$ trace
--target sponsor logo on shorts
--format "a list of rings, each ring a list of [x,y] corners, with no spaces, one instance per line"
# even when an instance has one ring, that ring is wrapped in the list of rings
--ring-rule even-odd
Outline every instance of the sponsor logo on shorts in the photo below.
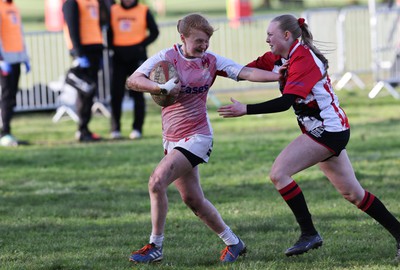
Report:
[[[322,133],[324,132],[324,127],[318,127],[314,129],[309,132],[309,133],[315,137],[319,138],[322,137]]]

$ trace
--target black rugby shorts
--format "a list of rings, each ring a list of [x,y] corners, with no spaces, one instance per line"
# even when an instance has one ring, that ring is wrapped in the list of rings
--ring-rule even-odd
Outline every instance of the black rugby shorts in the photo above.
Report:
[[[333,156],[339,156],[342,150],[346,148],[347,143],[349,142],[350,136],[350,129],[344,130],[346,131],[336,132],[330,132],[326,131],[323,127],[319,127],[305,133],[307,134],[307,135],[320,144],[324,146],[330,151],[333,153]]]

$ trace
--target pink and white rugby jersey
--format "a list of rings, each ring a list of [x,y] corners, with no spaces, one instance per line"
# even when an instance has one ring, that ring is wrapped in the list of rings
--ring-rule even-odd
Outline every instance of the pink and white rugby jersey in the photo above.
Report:
[[[184,57],[179,48],[180,45],[176,44],[171,48],[165,49],[148,59],[136,71],[144,74],[148,77],[151,70],[159,61],[166,60],[173,64],[178,72],[181,83],[181,89],[180,94],[176,103],[167,107],[162,108],[162,127],[164,139],[171,141],[178,141],[183,138],[196,134],[212,135],[213,133],[209,120],[207,112],[206,104],[208,92],[214,81],[217,75],[227,77],[236,80],[238,75],[243,67],[243,65],[238,64],[231,60],[207,51],[202,58],[189,59]]]
[[[308,47],[297,41],[292,45],[288,60],[268,52],[246,66],[277,72],[282,64],[289,61],[286,84],[283,90],[283,94],[293,94],[299,96],[294,107],[298,121],[302,129],[308,131],[312,130],[317,127],[322,126],[329,132],[337,132],[347,130],[349,127],[348,119],[344,111],[340,108],[338,99],[333,90],[329,77],[323,75],[327,72],[322,62]]]

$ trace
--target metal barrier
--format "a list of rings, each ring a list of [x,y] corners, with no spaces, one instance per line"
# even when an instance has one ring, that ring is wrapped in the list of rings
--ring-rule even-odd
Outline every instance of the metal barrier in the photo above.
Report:
[[[371,54],[370,55],[369,15],[367,7],[353,6],[340,9],[326,9],[307,11],[304,15],[307,19],[315,40],[322,41],[322,49],[329,61],[329,71],[331,79],[335,84],[335,89],[340,90],[344,88],[349,82],[354,82],[360,89],[364,89],[365,85],[358,75],[358,74],[370,72]],[[324,51],[324,44],[327,48]]]
[[[358,74],[373,72],[377,82],[387,83],[387,65],[392,66],[395,58],[395,49],[399,42],[399,27],[395,26],[399,19],[399,9],[385,10],[378,12],[376,31],[379,35],[375,41],[371,42],[370,16],[367,7],[347,7],[342,9],[326,9],[308,10],[303,14],[313,33],[315,40],[320,41],[317,45],[326,55],[330,63],[330,68],[329,72],[338,89],[342,88],[351,81],[355,82],[359,88],[364,88],[364,83],[359,79]],[[31,60],[32,72],[28,74],[21,74],[20,85],[22,91],[18,92],[16,111],[53,110],[60,106],[57,89],[51,89],[50,83],[62,79],[71,62],[62,33],[40,32],[26,33],[26,43]],[[242,19],[239,25],[232,26],[227,18],[209,20],[217,30],[212,38],[209,50],[234,60],[239,63],[246,64],[270,49],[266,41],[266,29],[273,15],[265,15]],[[166,47],[171,46],[180,40],[176,28],[176,22],[160,23],[160,37],[148,47],[148,54],[151,55]],[[239,91],[245,89],[276,88],[276,83],[254,83],[243,81],[237,82],[219,77],[214,84],[211,93],[221,91]],[[108,105],[110,93],[108,78],[107,72],[100,72],[98,103]],[[375,89],[376,95],[382,87],[377,85]],[[376,41],[375,50],[371,48]]]
[[[40,32],[35,33],[27,33],[25,37],[28,53],[30,57],[32,69],[31,73],[25,74],[21,73],[20,83],[19,86],[21,89],[17,96],[17,103],[16,110],[19,111],[23,110],[28,111],[54,109],[57,107],[57,98],[58,94],[47,87],[49,82],[56,80],[63,75],[69,66],[71,61],[66,48],[62,33]]]
[[[334,75],[341,76],[337,81],[335,88],[339,90],[344,88],[351,81],[355,83],[360,89],[364,89],[365,85],[358,75],[358,74],[370,71],[371,56],[370,51],[370,42],[364,42],[370,39],[369,32],[369,14],[367,8],[359,7],[349,7],[351,8],[342,9],[339,14],[338,21],[338,30],[337,35],[339,39],[338,44],[340,50],[338,50],[338,73]]]
[[[371,42],[373,46],[372,50],[373,62],[373,69],[374,79],[376,83],[375,85],[369,93],[369,98],[374,98],[382,89],[386,89],[395,99],[400,99],[400,93],[394,88],[400,84],[400,6],[397,9],[393,8],[392,9],[382,8],[376,11],[376,13],[371,15],[371,30],[373,37]]]
[[[51,33],[47,32],[26,33],[26,41],[29,55],[31,59],[32,71],[28,74],[21,74],[20,85],[21,90],[17,96],[17,102],[16,111],[29,111],[55,109],[62,105],[58,98],[59,94],[59,89],[52,89],[52,82],[62,80],[71,63],[71,58],[65,45],[63,34],[62,32]],[[235,27],[231,27],[227,19],[214,19],[210,21],[217,30],[211,40],[210,50],[241,63],[245,64],[260,55],[269,49],[265,41],[266,33],[266,28],[272,16],[262,16],[241,20],[240,24]],[[148,55],[152,55],[162,49],[171,46],[180,40],[179,35],[176,30],[176,22],[160,24],[160,35],[158,39],[148,47]],[[218,78],[213,86],[212,91],[237,90],[255,88],[276,87],[276,83],[252,83],[244,81],[238,82],[229,79]],[[99,72],[99,84],[98,105],[104,104],[108,106],[110,98],[110,91],[107,80],[107,73],[103,70]],[[105,60],[105,68],[108,64]],[[214,99],[214,102],[219,102]]]

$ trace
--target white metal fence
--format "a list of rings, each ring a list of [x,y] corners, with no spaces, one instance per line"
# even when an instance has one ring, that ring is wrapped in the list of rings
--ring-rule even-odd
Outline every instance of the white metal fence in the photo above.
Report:
[[[372,68],[375,82],[375,85],[369,93],[369,98],[374,98],[382,89],[386,89],[395,99],[400,99],[400,93],[395,89],[400,83],[400,8],[396,10],[381,9],[376,12],[376,16],[371,17],[371,32],[373,36],[372,49],[372,53],[373,57],[372,62]]]
[[[396,70],[395,59],[399,52],[400,39],[399,34],[399,28],[400,8],[389,9],[383,8],[376,13],[376,40],[371,40],[371,17],[367,7],[347,7],[342,9],[330,9],[308,10],[302,14],[308,23],[321,50],[325,52],[330,64],[330,73],[338,89],[342,88],[351,80],[356,83],[358,87],[365,89],[365,85],[358,76],[362,73],[371,74],[377,83],[382,82],[392,85],[392,81],[400,81],[399,75],[400,70]],[[66,47],[62,33],[40,32],[26,33],[26,42],[31,60],[32,70],[30,74],[21,74],[20,85],[21,90],[18,94],[16,111],[29,111],[54,109],[59,106],[58,97],[60,93],[50,87],[49,83],[60,79],[69,67],[71,60]],[[212,24],[217,30],[211,40],[210,50],[226,57],[233,59],[239,63],[246,64],[270,49],[266,42],[266,29],[273,15],[253,17],[242,21],[239,26],[232,26],[226,18],[211,20]],[[179,40],[175,22],[160,24],[160,36],[148,49],[148,54],[152,55],[161,49],[170,46]],[[222,78],[218,78],[211,91],[230,91],[253,88],[275,88],[276,84],[237,82]],[[98,101],[104,104],[108,104],[110,91],[105,77],[101,71]],[[374,90],[378,93],[384,86]]]

